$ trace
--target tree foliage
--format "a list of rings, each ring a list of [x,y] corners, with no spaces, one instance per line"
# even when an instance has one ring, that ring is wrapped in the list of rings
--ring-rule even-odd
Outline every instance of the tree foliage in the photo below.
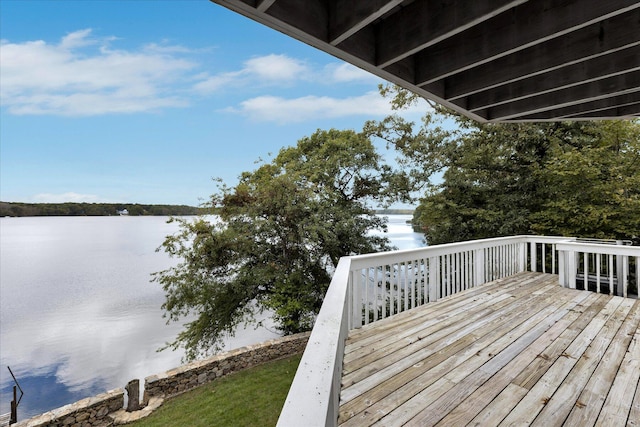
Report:
[[[389,169],[381,165],[380,157],[368,137],[351,131],[316,131],[312,136],[300,140],[296,146],[282,149],[271,162],[261,164],[255,171],[242,173],[237,185],[230,187],[221,184],[218,192],[211,196],[209,206],[216,209],[217,217],[200,217],[196,220],[176,219],[181,225],[179,234],[167,237],[161,248],[180,262],[174,267],[156,274],[154,279],[162,285],[167,297],[163,307],[170,322],[186,318],[192,319],[169,347],[184,346],[187,359],[217,351],[223,333],[232,333],[240,322],[252,322],[255,314],[265,310],[272,312],[278,328],[286,334],[310,329],[319,310],[333,271],[341,256],[388,249],[386,239],[368,234],[372,230],[385,228],[384,222],[368,207],[371,201],[392,198],[394,193],[389,185],[393,175]]]
[[[414,216],[414,222],[421,228],[430,244],[517,234],[541,234],[609,238],[631,238],[640,234],[640,125],[638,121],[483,124],[467,119],[441,107],[427,113],[419,127],[394,115],[380,122],[370,122],[366,128],[371,134],[384,139],[400,152],[400,162],[406,166],[405,178],[411,188],[421,187],[425,190]],[[393,99],[394,107],[400,109],[414,101],[404,90],[388,86],[382,92]],[[432,178],[441,173],[441,183]]]

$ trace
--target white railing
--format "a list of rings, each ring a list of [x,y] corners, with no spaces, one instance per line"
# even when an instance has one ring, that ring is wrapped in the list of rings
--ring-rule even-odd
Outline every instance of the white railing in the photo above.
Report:
[[[638,298],[638,284],[640,277],[640,247],[626,246],[621,242],[608,242],[572,241],[558,243],[557,249],[563,254],[560,258],[559,281],[562,286],[587,290],[626,297]]]
[[[559,274],[559,282],[565,286],[576,287],[576,281],[583,279],[586,289],[591,289],[590,281],[595,276],[599,292],[605,288],[605,282],[620,285],[620,294],[628,295],[627,289],[638,283],[640,276],[640,248],[578,241],[574,237],[514,236],[448,244],[416,249],[345,257],[340,260],[331,282],[279,419],[278,426],[335,426],[337,422],[344,344],[350,330],[479,285],[525,271],[535,271]],[[606,265],[611,265],[611,257],[615,257],[611,269],[603,269],[596,275],[597,256],[609,257]],[[635,281],[629,280],[631,271],[635,271]],[[586,271],[586,282],[580,271]]]

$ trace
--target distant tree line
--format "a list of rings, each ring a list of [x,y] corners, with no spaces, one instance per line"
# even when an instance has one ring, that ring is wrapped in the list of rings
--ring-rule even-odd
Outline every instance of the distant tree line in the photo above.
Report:
[[[205,213],[202,208],[184,205],[160,205],[109,203],[34,203],[0,202],[0,216],[22,217],[29,216],[115,216],[126,210],[130,216],[173,216],[196,215]]]

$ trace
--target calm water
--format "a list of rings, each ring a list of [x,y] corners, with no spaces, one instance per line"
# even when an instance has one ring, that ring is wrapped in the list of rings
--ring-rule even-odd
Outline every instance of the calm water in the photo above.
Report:
[[[159,353],[155,350],[174,338],[181,328],[180,324],[166,325],[160,307],[164,299],[163,291],[157,283],[150,283],[150,273],[171,267],[173,261],[161,252],[154,252],[165,236],[177,230],[177,225],[166,223],[166,217],[48,217],[44,218],[0,218],[0,387],[0,413],[9,412],[12,381],[6,366],[10,366],[18,378],[25,393],[19,408],[20,420],[110,389],[122,387],[130,380],[165,371],[179,365],[183,354],[167,350]],[[422,237],[405,224],[410,215],[390,215],[389,234],[392,243],[401,250],[422,246]],[[225,345],[228,350],[279,336],[267,318],[262,328],[240,328],[234,337],[227,337]]]

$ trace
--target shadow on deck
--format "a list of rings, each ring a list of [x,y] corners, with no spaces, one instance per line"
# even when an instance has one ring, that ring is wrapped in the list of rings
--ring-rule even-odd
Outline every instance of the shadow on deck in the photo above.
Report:
[[[560,287],[557,275],[525,272],[470,289],[434,302],[350,331],[345,348],[338,424],[342,426],[398,426],[403,425],[426,426],[502,425],[577,426],[599,425],[608,426],[640,426],[640,301]]]

